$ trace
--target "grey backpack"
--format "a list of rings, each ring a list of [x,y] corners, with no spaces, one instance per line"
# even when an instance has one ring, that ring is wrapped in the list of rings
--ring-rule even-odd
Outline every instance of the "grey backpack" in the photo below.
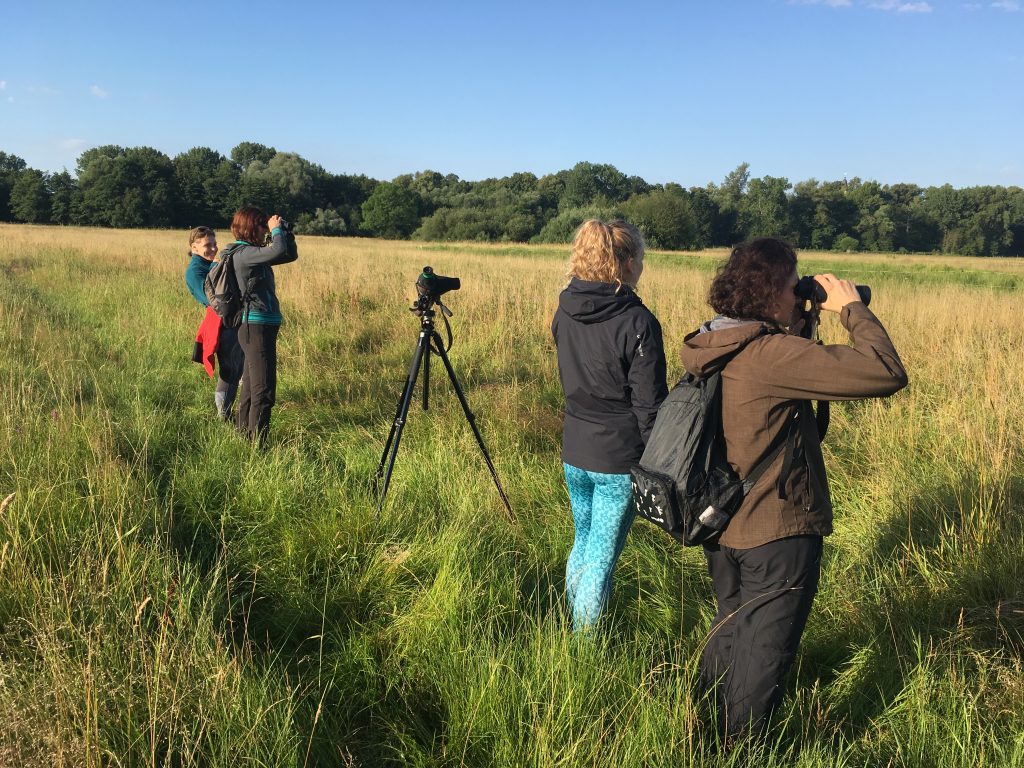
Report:
[[[229,247],[210,270],[204,281],[204,291],[210,306],[220,318],[225,327],[238,328],[242,323],[248,291],[243,294],[238,285],[233,264],[234,251]]]
[[[788,426],[777,438],[776,444],[745,478],[741,479],[727,461],[722,426],[721,372],[702,378],[687,374],[672,390],[659,408],[654,427],[639,464],[631,468],[634,510],[638,516],[658,526],[688,547],[713,542],[724,530],[745,496],[784,448],[788,449],[786,467],[790,467],[800,410],[796,408]]]

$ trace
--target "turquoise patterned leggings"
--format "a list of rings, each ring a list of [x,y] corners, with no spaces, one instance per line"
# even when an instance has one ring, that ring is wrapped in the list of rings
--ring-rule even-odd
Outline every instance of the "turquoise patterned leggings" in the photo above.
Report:
[[[610,474],[588,471],[563,463],[575,527],[575,540],[566,566],[566,588],[572,611],[574,630],[579,631],[596,624],[611,590],[612,574],[634,516],[631,503],[631,480],[629,474]]]

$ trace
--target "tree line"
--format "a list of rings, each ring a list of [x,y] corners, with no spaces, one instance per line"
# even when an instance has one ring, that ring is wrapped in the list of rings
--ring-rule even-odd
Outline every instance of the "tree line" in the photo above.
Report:
[[[31,168],[18,156],[0,151],[0,221],[120,227],[225,227],[239,205],[253,204],[293,219],[298,234],[353,235],[447,241],[569,242],[576,227],[585,219],[623,217],[639,226],[651,248],[692,249],[728,245],[762,235],[783,236],[800,248],[843,251],[938,252],[982,256],[1024,256],[1024,190],[1017,186],[931,187],[860,180],[790,182],[786,177],[751,177],[748,164],[742,163],[718,184],[686,188],[674,183],[652,184],[605,164],[582,162],[569,169],[539,177],[527,171],[475,182],[429,170],[380,181],[361,175],[334,174],[296,154],[251,142],[241,142],[226,156],[208,147],[195,147],[172,158],[154,148],[106,145],[84,151],[77,160],[75,172],[49,173]]]

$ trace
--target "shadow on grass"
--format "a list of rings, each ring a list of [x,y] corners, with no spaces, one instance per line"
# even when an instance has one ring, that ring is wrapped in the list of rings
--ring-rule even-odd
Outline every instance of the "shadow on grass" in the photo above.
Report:
[[[1024,507],[1024,478],[1014,478],[998,491],[974,474],[966,473],[954,481],[920,489],[907,506],[877,531],[867,572],[848,596],[848,607],[855,612],[855,620],[836,627],[829,637],[804,644],[799,680],[790,682],[801,687],[820,686],[828,697],[829,685],[842,689],[824,723],[854,740],[872,732],[879,717],[896,703],[918,664],[920,648],[991,652],[1017,659],[1024,653],[1024,596],[1020,553],[1024,548],[1024,524],[1018,512]]]

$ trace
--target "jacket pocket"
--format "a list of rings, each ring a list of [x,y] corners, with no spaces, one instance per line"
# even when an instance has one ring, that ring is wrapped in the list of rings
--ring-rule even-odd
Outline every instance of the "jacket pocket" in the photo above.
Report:
[[[784,515],[790,518],[787,523],[796,522],[796,517],[808,512],[813,502],[813,492],[811,487],[810,470],[805,451],[800,447],[798,455],[793,462],[789,475],[785,480],[783,484],[786,494],[786,499]]]

